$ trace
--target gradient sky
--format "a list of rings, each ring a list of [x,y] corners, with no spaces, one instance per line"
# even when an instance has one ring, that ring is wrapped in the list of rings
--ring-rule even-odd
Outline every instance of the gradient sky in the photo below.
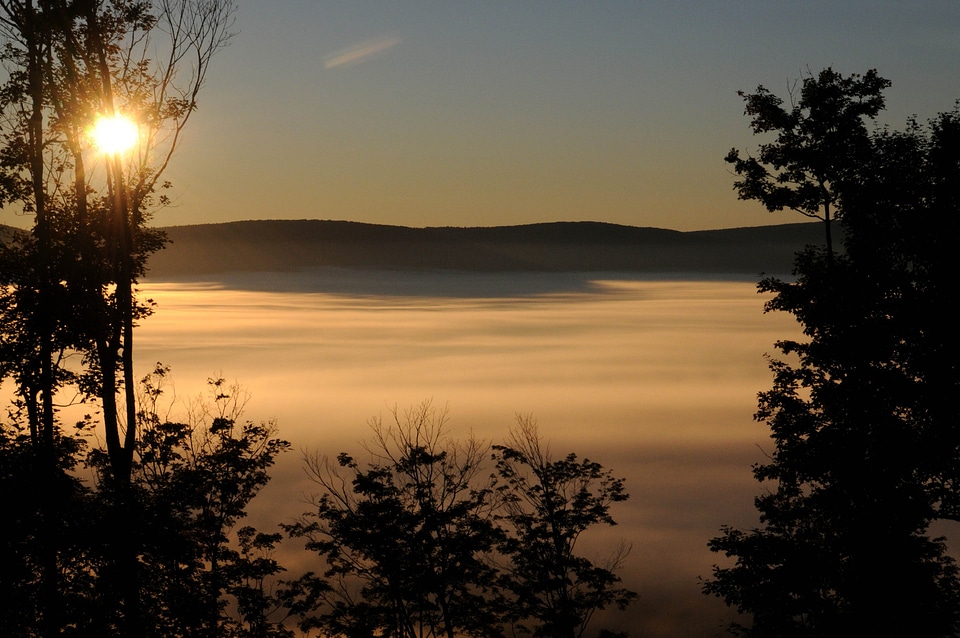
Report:
[[[737,202],[724,156],[731,147],[754,147],[737,91],[763,84],[783,96],[792,79],[830,65],[845,74],[876,68],[892,82],[885,120],[898,128],[911,113],[925,119],[950,108],[960,95],[960,4],[956,0],[770,1],[543,1],[239,0],[236,37],[215,61],[196,116],[168,175],[174,184],[175,206],[157,213],[156,224],[171,225],[259,218],[321,218],[416,226],[483,226],[563,220],[591,220],[688,230],[800,221],[790,213],[771,215],[755,203]]]

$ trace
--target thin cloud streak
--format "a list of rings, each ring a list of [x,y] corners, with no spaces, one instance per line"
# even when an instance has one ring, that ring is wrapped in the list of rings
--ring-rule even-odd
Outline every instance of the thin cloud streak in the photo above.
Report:
[[[358,64],[367,60],[376,55],[394,47],[401,43],[400,38],[392,36],[363,42],[348,48],[339,51],[325,57],[324,64],[324,69],[330,69]]]

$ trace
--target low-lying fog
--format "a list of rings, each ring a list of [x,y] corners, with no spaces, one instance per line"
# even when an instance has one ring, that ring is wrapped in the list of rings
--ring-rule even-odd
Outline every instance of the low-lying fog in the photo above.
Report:
[[[752,499],[758,489],[749,469],[770,446],[765,427],[752,421],[757,393],[771,384],[764,357],[776,339],[797,335],[796,325],[784,314],[763,315],[763,300],[752,281],[641,280],[624,276],[552,275],[475,275],[326,271],[308,276],[264,275],[217,284],[146,282],[141,292],[158,303],[157,312],[140,327],[136,353],[144,372],[157,360],[172,367],[178,401],[200,393],[207,378],[219,374],[243,384],[252,395],[245,415],[252,420],[277,419],[281,435],[295,446],[273,471],[274,479],[255,504],[251,521],[262,529],[300,513],[311,487],[301,470],[301,451],[362,453],[359,442],[369,437],[368,418],[427,400],[450,407],[450,435],[502,441],[519,413],[534,415],[556,456],[570,451],[600,462],[626,478],[631,498],[613,511],[620,525],[584,538],[588,550],[602,553],[606,544],[622,539],[634,546],[623,575],[627,585],[642,594],[639,605],[609,621],[637,637],[717,635],[726,611],[722,604],[700,595],[698,580],[720,559],[705,548],[722,523],[747,526],[755,521]],[[283,552],[287,563],[302,554]]]

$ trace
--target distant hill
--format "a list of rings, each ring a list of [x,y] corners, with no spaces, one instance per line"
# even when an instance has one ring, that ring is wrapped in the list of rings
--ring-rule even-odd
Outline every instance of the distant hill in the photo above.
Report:
[[[795,252],[806,245],[822,243],[822,228],[816,222],[720,230],[686,232],[594,222],[558,222],[512,226],[461,228],[451,227],[419,228],[324,220],[264,220],[168,227],[164,229],[172,243],[150,259],[148,277],[158,279],[230,272],[298,272],[324,266],[410,270],[455,270],[481,272],[582,272],[613,271],[659,273],[790,273]]]
[[[149,279],[187,278],[225,273],[276,272],[302,272],[321,267],[488,272],[606,272],[737,274],[755,276],[762,272],[783,274],[791,272],[794,253],[806,245],[823,243],[821,226],[817,223],[799,223],[758,227],[686,232],[594,222],[557,222],[511,226],[460,228],[456,227],[417,228],[327,220],[261,220],[167,227],[163,229],[171,241],[166,248],[151,257],[148,272]],[[0,240],[9,239],[12,229],[0,225]]]

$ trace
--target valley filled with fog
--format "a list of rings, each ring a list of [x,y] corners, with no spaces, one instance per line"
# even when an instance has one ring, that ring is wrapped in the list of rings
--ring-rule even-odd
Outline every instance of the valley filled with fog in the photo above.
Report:
[[[428,400],[449,410],[449,436],[502,442],[518,414],[533,414],[557,457],[571,451],[607,466],[626,479],[631,499],[613,509],[618,526],[598,530],[583,540],[585,551],[599,557],[620,540],[634,546],[623,572],[625,584],[641,594],[640,602],[618,619],[634,635],[713,635],[726,609],[699,594],[698,576],[707,576],[717,558],[705,546],[722,524],[753,525],[752,498],[759,488],[749,470],[770,447],[765,426],[752,421],[757,393],[771,384],[764,356],[777,339],[797,335],[789,316],[763,313],[763,300],[750,280],[641,279],[634,275],[413,273],[332,269],[299,275],[253,275],[214,282],[145,282],[140,292],[157,303],[156,313],[140,326],[136,355],[144,373],[158,360],[172,368],[174,384],[166,393],[174,415],[204,390],[205,379],[220,375],[245,387],[250,394],[245,418],[277,421],[280,435],[294,447],[273,470],[273,481],[253,504],[251,522],[264,529],[303,512],[312,487],[301,468],[304,451],[331,455],[345,450],[364,460],[361,442],[369,437],[369,419]],[[292,573],[306,556],[290,546],[282,554]]]

